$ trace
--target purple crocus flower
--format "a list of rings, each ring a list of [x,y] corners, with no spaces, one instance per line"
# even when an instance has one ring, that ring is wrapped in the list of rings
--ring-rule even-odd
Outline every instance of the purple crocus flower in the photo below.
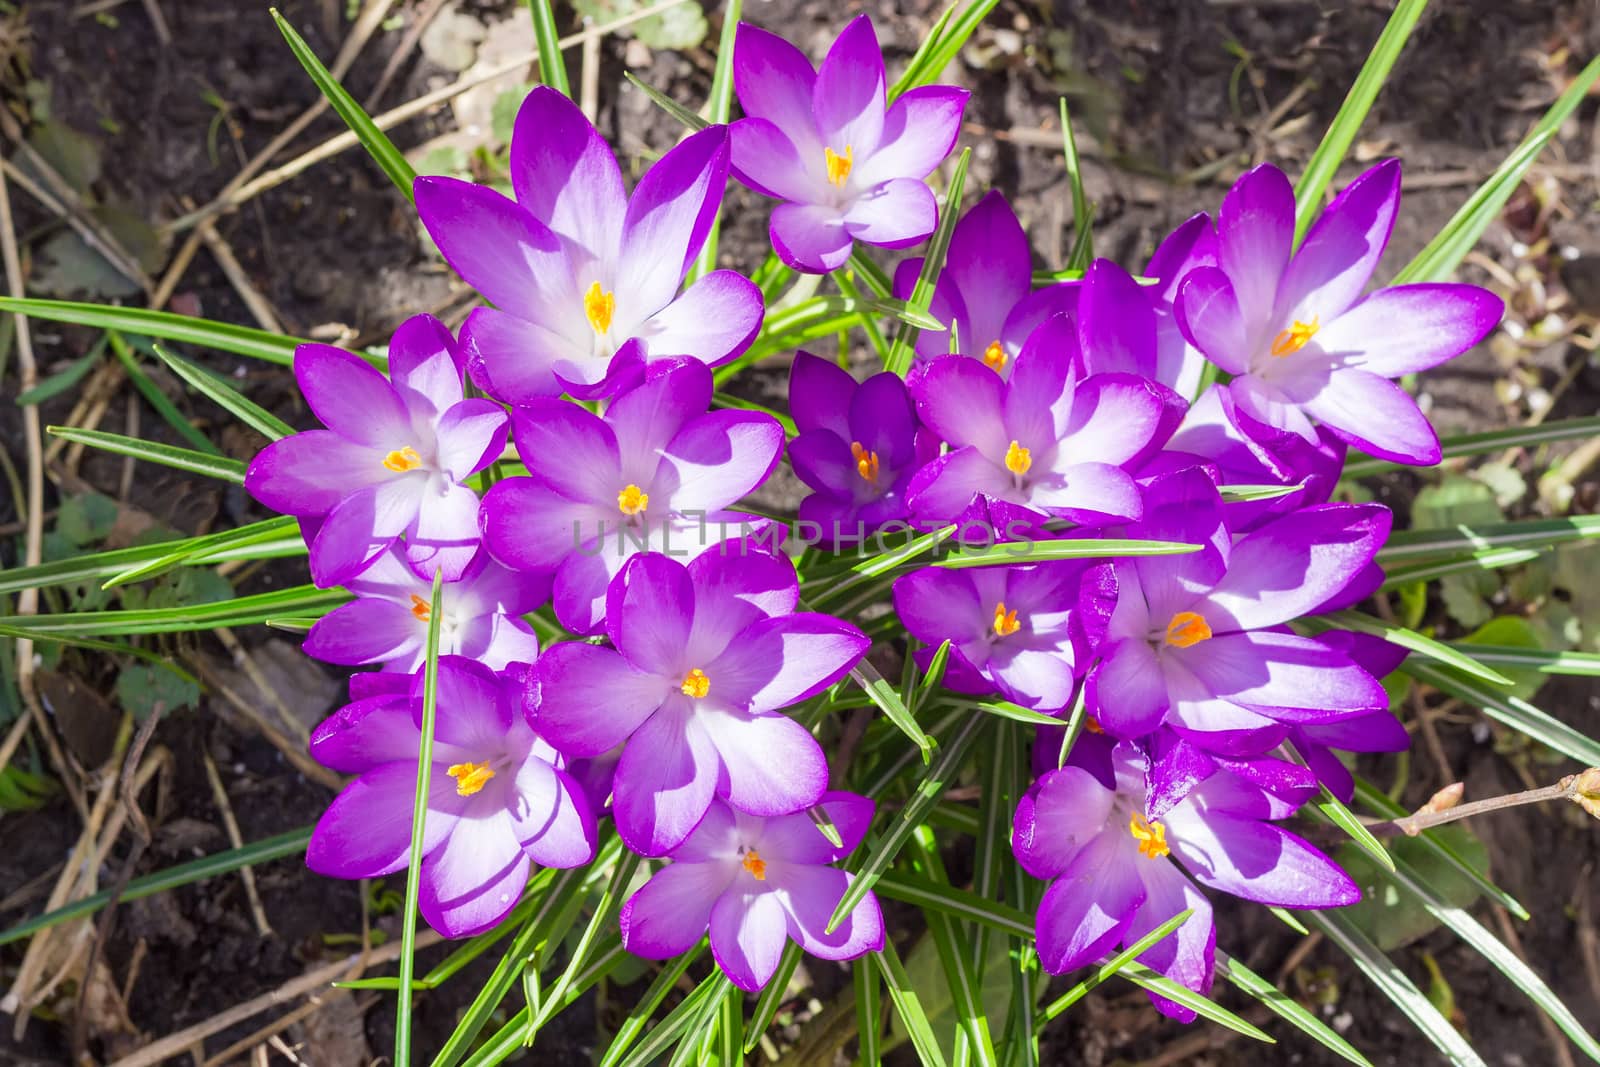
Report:
[[[910,633],[931,648],[918,653],[925,664],[933,649],[948,639],[952,646],[943,684],[958,691],[986,694],[997,690],[1008,700],[1032,708],[1054,712],[1070,703],[1089,637],[1078,609],[1084,564],[1060,561],[1029,565],[948,570],[932,566],[897,579],[893,589],[896,614]]]
[[[440,659],[428,797],[419,873],[421,913],[430,926],[449,937],[469,936],[495,926],[517,903],[533,864],[567,869],[590,862],[596,849],[595,822],[582,791],[560,768],[560,757],[516,714],[522,687],[469,660],[452,656]],[[339,878],[376,878],[408,867],[422,717],[422,677],[420,672],[400,691],[394,675],[372,675],[368,697],[347,705],[315,729],[310,753],[326,767],[358,776],[341,792],[318,822],[307,849],[307,864],[317,872]]]
[[[515,445],[530,475],[503,480],[486,493],[482,513],[483,538],[489,551],[504,564],[518,570],[554,572],[554,609],[562,624],[579,634],[596,633],[603,617],[607,585],[629,557],[647,549],[681,556],[695,554],[740,532],[767,528],[760,517],[725,510],[767,479],[779,460],[784,438],[782,427],[768,415],[730,410],[707,412],[713,389],[711,372],[701,363],[687,362],[652,372],[648,380],[614,401],[603,418],[567,401],[537,398],[514,411]]]
[[[796,355],[790,376],[790,409],[800,433],[789,444],[789,458],[798,477],[814,491],[800,502],[798,514],[801,528],[826,546],[858,541],[887,522],[904,519],[908,513],[903,495],[914,472],[934,455],[933,443],[928,434],[920,434],[915,411],[902,378],[890,372],[878,373],[859,385],[846,370],[802,351]]]
[[[908,90],[886,109],[884,64],[870,20],[861,14],[844,29],[817,70],[799,50],[781,38],[747,24],[738,26],[734,58],[735,89],[746,117],[730,126],[733,172],[746,186],[784,202],[772,211],[770,237],[781,260],[800,271],[823,274],[845,264],[854,242],[900,249],[926,238],[937,227],[937,202],[923,179],[948,155],[956,140],[968,92],[954,87],[930,86]]]
[[[313,625],[302,647],[306,653],[328,662],[352,666],[381,663],[386,670],[410,674],[424,663],[431,613],[431,583],[420,578],[397,550],[392,548],[345,585],[358,599],[332,611]],[[550,582],[548,572],[516,572],[504,567],[480,550],[456,581],[443,584],[439,649],[443,655],[462,655],[497,671],[514,662],[532,663],[538,656],[537,636],[520,617],[538,608],[549,596]]]
[[[1373,167],[1345,188],[1317,219],[1299,249],[1292,252],[1296,201],[1287,177],[1266,163],[1247,171],[1225,197],[1219,213],[1217,266],[1195,268],[1181,284],[1177,317],[1188,339],[1233,378],[1227,386],[1239,407],[1256,420],[1315,441],[1312,417],[1373,455],[1402,462],[1433,465],[1440,457],[1437,435],[1414,401],[1390,379],[1432,367],[1474,346],[1500,321],[1504,302],[1483,288],[1459,284],[1420,284],[1389,287],[1361,295],[1390,236],[1399,201],[1400,165],[1392,159]]]
[[[693,358],[715,365],[736,357],[754,338],[764,313],[759,289],[732,270],[712,271],[680,295],[679,289],[709,232],[726,185],[729,155],[727,129],[718,125],[696,133],[668,152],[645,173],[629,199],[614,154],[575,104],[548,86],[529,94],[517,115],[509,156],[515,203],[492,189],[444,177],[421,177],[414,186],[421,219],[452,268],[496,306],[474,310],[461,330],[474,381],[493,396],[518,405],[536,397],[608,395],[631,382],[643,364],[666,358]]]
[[[943,269],[938,276],[929,310],[933,317],[950,325],[948,330],[921,330],[917,336],[916,353],[927,360],[954,352],[978,358],[1004,378],[1031,331],[1052,314],[1076,309],[1078,283],[1060,283],[1032,291],[1033,258],[1028,238],[1006,198],[997,190],[984,195],[955,225]],[[921,257],[902,260],[894,275],[894,295],[908,300],[924,265]]]
[[[295,349],[294,373],[308,404],[327,429],[306,431],[272,443],[254,458],[244,484],[254,497],[275,511],[322,522],[310,544],[310,573],[319,586],[339,585],[359,574],[376,557],[404,536],[404,555],[411,566],[430,579],[437,568],[450,580],[458,579],[478,549],[478,496],[462,482],[497,459],[506,443],[507,415],[495,402],[463,398],[463,356],[447,329],[433,317],[419,314],[399,326],[390,343],[388,379],[359,357],[330,345],[304,344]]]
[[[827,615],[793,612],[798,600],[798,583],[790,561],[733,543],[731,552],[707,551],[687,566],[654,552],[633,557],[609,588],[605,627],[614,649],[583,643],[560,643],[547,650],[533,669],[539,695],[535,726],[560,750],[575,757],[597,756],[625,742],[613,783],[614,812],[620,835],[631,849],[645,855],[662,855],[681,844],[718,796],[749,814],[776,817],[816,804],[827,785],[828,771],[822,749],[803,726],[777,710],[805,699],[841,678],[860,658],[870,642],[857,628]]]
[[[1264,524],[1236,541],[1231,540],[1216,490],[1202,470],[1193,469],[1153,480],[1147,491],[1147,518],[1124,529],[1125,536],[1203,545],[1202,551],[1185,555],[1131,558],[1114,564],[1118,590],[1096,666],[1086,679],[1086,706],[1106,731],[1123,739],[1142,737],[1165,723],[1182,736],[1215,752],[1253,756],[1281,742],[1291,725],[1328,723],[1388,708],[1387,696],[1376,678],[1328,642],[1287,632],[1285,622],[1320,611],[1354,585],[1364,583],[1374,556],[1390,530],[1390,513],[1378,505],[1325,505],[1304,509]]]
[[[1077,745],[1068,766],[1045,773],[1019,803],[1014,821],[1013,850],[1025,871],[1052,882],[1039,906],[1036,930],[1041,961],[1047,971],[1060,974],[1096,961],[1120,945],[1131,944],[1186,908],[1195,913],[1172,934],[1140,955],[1140,961],[1194,991],[1208,994],[1213,976],[1215,932],[1210,904],[1191,881],[1256,902],[1291,908],[1333,907],[1357,902],[1361,891],[1335,863],[1300,838],[1268,821],[1289,817],[1316,788],[1307,769],[1273,760],[1221,764],[1181,743],[1158,744],[1159,758],[1151,759],[1126,741],[1107,751],[1102,738],[1084,736],[1077,743],[1099,758],[1080,762]],[[1185,1021],[1194,1019],[1192,1010],[1151,995],[1159,1011]]]
[[[1354,794],[1354,778],[1333,750],[1356,752],[1402,752],[1410,748],[1411,738],[1405,727],[1388,708],[1362,715],[1321,724],[1303,724],[1291,728],[1287,737],[1301,758],[1333,796],[1348,805]],[[1330,631],[1319,636],[1323,643],[1342,652],[1374,677],[1381,678],[1398,668],[1407,656],[1404,649],[1375,636],[1346,631]]]
[[[1070,317],[1057,314],[1036,329],[1017,358],[1009,382],[975,359],[948,356],[932,361],[913,377],[911,388],[921,421],[949,444],[951,450],[923,468],[908,486],[908,501],[917,523],[931,525],[956,521],[977,498],[986,498],[997,529],[1009,529],[1011,514],[1035,519],[1056,515],[1086,526],[1136,518],[1141,514],[1140,492],[1129,470],[1161,447],[1181,416],[1183,404],[1169,389],[1133,374],[1115,373],[1082,376],[1074,361],[1077,348]]]
[[[842,846],[831,845],[807,812],[764,818],[747,814],[715,801],[689,836],[670,855],[673,863],[658,872],[624,904],[620,917],[624,948],[638,956],[664,960],[686,952],[709,930],[712,952],[719,966],[736,986],[748,992],[760,991],[773,976],[787,940],[794,940],[809,954],[827,960],[849,960],[884,947],[884,929],[880,906],[869,891],[831,934],[826,930],[830,916],[854,877],[831,865],[853,851],[868,830],[874,808],[872,800],[848,792],[825,792],[816,805],[829,817],[842,839]]]

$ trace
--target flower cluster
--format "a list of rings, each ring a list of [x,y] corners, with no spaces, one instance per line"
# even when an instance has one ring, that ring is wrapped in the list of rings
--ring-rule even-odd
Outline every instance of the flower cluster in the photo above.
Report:
[[[1293,624],[1369,595],[1391,519],[1383,507],[1329,502],[1348,445],[1404,463],[1436,462],[1438,440],[1395,379],[1464,352],[1498,322],[1497,298],[1465,284],[1365,289],[1397,215],[1399,165],[1384,162],[1348,185],[1295,248],[1295,199],[1285,175],[1267,164],[1245,173],[1212,216],[1191,218],[1161,244],[1140,279],[1102,259],[1077,278],[1035,289],[1026,232],[1000,193],[987,194],[955,225],[930,308],[945,329],[921,332],[911,373],[867,377],[799,352],[789,381],[794,437],[765,411],[714,407],[716,369],[741,355],[762,328],[762,291],[732,270],[690,278],[731,176],[780,201],[769,224],[777,257],[803,273],[836,270],[860,243],[902,249],[930,236],[940,213],[925,179],[954,146],[967,94],[945,86],[914,89],[889,102],[873,28],[863,16],[848,25],[818,69],[781,38],[743,25],[736,36],[735,85],[745,118],[691,134],[626,189],[614,154],[573,103],[547,87],[530,93],[517,118],[510,158],[514,197],[447,178],[418,179],[417,210],[449,264],[493,304],[473,311],[457,336],[426,315],[405,322],[389,344],[387,376],[356,355],[313,344],[296,352],[295,375],[324,426],[274,443],[254,460],[245,483],[259,501],[303,520],[314,581],[355,595],[313,626],[304,650],[336,664],[381,666],[351,679],[351,702],[315,731],[312,755],[354,779],[319,822],[307,861],[337,877],[369,877],[416,865],[425,919],[451,937],[490,929],[517,903],[532,866],[572,867],[592,861],[603,816],[635,854],[666,862],[621,908],[623,944],[639,955],[665,959],[708,937],[717,962],[739,988],[766,985],[788,938],[825,960],[883,947],[884,922],[871,892],[829,929],[853,876],[836,866],[867,837],[874,801],[839,789],[811,715],[794,711],[851,673],[871,643],[854,623],[806,609],[779,523],[736,509],[786,458],[808,489],[797,517],[828,548],[929,530],[1010,546],[1017,558],[984,567],[902,571],[892,605],[923,666],[946,648],[945,687],[1086,724],[1069,748],[1060,728],[1040,733],[1034,785],[1015,811],[1013,847],[1023,869],[1051,883],[1037,915],[1040,959],[1054,973],[1092,962],[1189,908],[1191,919],[1140,958],[1189,989],[1209,989],[1216,937],[1203,887],[1287,908],[1340,906],[1360,893],[1335,863],[1278,824],[1321,787],[1348,798],[1352,779],[1334,752],[1405,748],[1380,680],[1400,654],[1380,639]],[[1049,546],[1088,537],[1177,542],[1180,554],[1065,560]],[[441,655],[428,766],[421,766],[426,649],[435,626]],[[410,852],[418,778],[427,784],[420,853]],[[905,260],[894,273],[894,293],[908,297],[923,261]],[[542,648],[528,619],[535,613],[569,639]]]

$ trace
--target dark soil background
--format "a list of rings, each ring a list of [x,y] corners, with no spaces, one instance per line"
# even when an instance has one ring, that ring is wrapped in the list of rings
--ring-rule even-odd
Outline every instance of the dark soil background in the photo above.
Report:
[[[975,149],[969,188],[1002,188],[1025,221],[1041,266],[1061,267],[1071,241],[1071,206],[1061,162],[1056,100],[1067,93],[1077,118],[1099,253],[1137,268],[1167,230],[1195,211],[1214,209],[1228,183],[1255,160],[1274,160],[1294,174],[1310,154],[1386,20],[1387,4],[1277,0],[1063,0],[1052,5],[1004,0],[946,76],[974,90],[963,142]],[[158,227],[207,202],[317,95],[258,0],[160,0],[171,41],[164,41],[144,4],[28,0],[0,5],[0,95],[22,137],[35,122],[28,82],[50,86],[49,121],[68,125],[96,145],[103,165],[93,191]],[[393,936],[395,919],[363,908],[362,886],[321,880],[289,858],[254,868],[270,936],[258,932],[240,878],[231,875],[119,907],[105,933],[96,980],[80,1005],[76,979],[38,1007],[20,1041],[0,1017],[0,1064],[71,1063],[76,1022],[85,1062],[108,1062],[355,951],[364,925]],[[1402,156],[1408,188],[1384,272],[1393,273],[1436,232],[1600,46],[1600,4],[1592,0],[1440,0],[1422,21],[1355,147],[1358,161]],[[1462,273],[1509,298],[1508,331],[1420,383],[1442,433],[1594,412],[1600,383],[1581,338],[1600,312],[1600,136],[1592,97],[1547,152]],[[367,345],[419,310],[460,321],[470,299],[426,247],[411,207],[357,150],[333,157],[216,220],[217,234],[287,333]],[[153,838],[129,867],[130,831],[101,865],[100,886],[229,847],[204,760],[213,760],[246,842],[312,823],[330,798],[227,702],[211,695],[162,721],[150,742],[173,753],[163,804],[149,804]],[[1524,808],[1475,821],[1497,880],[1535,913],[1515,930],[1528,960],[1588,1027],[1600,1029],[1600,969],[1593,920],[1600,832],[1573,809]],[[1219,905],[1219,945],[1303,1000],[1379,1064],[1436,1063],[1438,1055],[1333,947],[1304,941],[1261,909]],[[1047,1031],[1047,1064],[1323,1064],[1334,1058],[1287,1027],[1266,1023],[1281,1043],[1262,1047],[1210,1027],[1169,1024],[1132,987],[1108,984]],[[120,501],[110,545],[155,522],[194,534],[266,517],[240,492],[102,455],[53,459],[46,507],[90,487]],[[1572,1062],[1527,1000],[1449,933],[1433,932],[1395,956],[1426,990],[1431,957],[1454,997],[1458,1021],[1490,1063],[1531,1066]],[[707,46],[676,54],[610,36],[598,48],[598,122],[634,170],[676,138],[678,126],[622,78],[624,68],[692,107],[706,97],[719,12]],[[1479,798],[1545,783],[1568,771],[1507,748],[1476,714],[1435,706],[1443,765],[1418,744],[1404,801],[1414,807],[1451,780]],[[83,823],[63,796],[34,812],[0,817],[0,925],[38,913]],[[937,5],[774,0],[747,4],[746,16],[818,56],[849,16],[870,12],[893,67],[906,59],[938,15]],[[281,1036],[298,1061],[320,1067],[365,1063],[392,1043],[393,997],[339,992]],[[93,767],[117,722],[112,665],[71,653],[56,668],[58,725],[76,759]],[[303,731],[340,701],[339,679],[293,654],[293,639],[266,631],[238,636]],[[636,989],[622,988],[567,1012],[523,1062],[587,1064]],[[255,320],[211,247],[202,247],[179,279],[169,307],[234,323]],[[189,351],[261,404],[305,427],[287,370],[222,354]],[[731,189],[721,238],[725,263],[750,268],[766,254],[764,203]],[[394,3],[400,22],[373,35],[344,81],[364,101],[419,15],[438,4]],[[437,1048],[482,976],[484,964],[418,1001],[417,1046]],[[284,0],[280,9],[327,61],[351,29],[341,1]],[[10,194],[31,285],[60,219],[12,183]],[[166,655],[204,662],[245,701],[270,702],[220,642],[160,641]],[[1592,736],[1600,735],[1600,688],[1571,680],[1545,686],[1539,704]],[[408,44],[376,111],[413,99],[455,77]],[[111,394],[100,428],[182,443],[124,384]],[[33,323],[41,378],[81,357],[95,338],[89,330]],[[158,375],[186,413],[230,453],[245,459],[261,444]],[[25,455],[15,373],[0,375],[0,444],[19,468]],[[408,152],[456,129],[444,105],[390,133]],[[16,565],[22,503],[0,489],[0,565]],[[303,582],[302,564],[291,561],[236,574],[245,592]],[[174,1062],[206,1062],[269,1018],[226,1028]],[[446,5],[488,25],[492,43],[517,8],[508,2]],[[343,129],[326,114],[275,159],[280,163]],[[1422,481],[1405,475],[1372,486],[1402,511]],[[742,388],[780,398],[786,367],[759,368]],[[79,389],[44,404],[45,423],[66,421]],[[14,979],[23,945],[0,947],[0,987]],[[1580,471],[1571,507],[1591,511],[1598,487]],[[1248,1001],[1219,985],[1221,1002],[1262,1022]],[[791,1040],[821,1007],[800,997]],[[818,988],[849,993],[839,971],[818,971]],[[160,278],[182,233],[147,268]],[[1396,772],[1387,758],[1366,768],[1386,784]],[[1481,902],[1474,914],[1498,932],[1496,916]],[[566,53],[577,86],[579,51]]]

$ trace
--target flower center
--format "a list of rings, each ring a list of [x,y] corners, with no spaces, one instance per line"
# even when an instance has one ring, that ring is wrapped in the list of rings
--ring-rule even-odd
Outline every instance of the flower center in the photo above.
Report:
[[[757,850],[752,848],[743,850],[744,854],[740,864],[756,881],[766,881],[766,863],[760,856]]]
[[[876,451],[869,451],[858,442],[851,442],[851,453],[856,462],[856,468],[859,475],[862,479],[872,485],[877,486],[880,470],[880,462]]]
[[[828,182],[838,188],[843,187],[852,169],[853,163],[853,150],[851,146],[847,145],[843,155],[838,154],[830,147],[825,147],[825,163]]]
[[[629,484],[619,492],[617,497],[619,510],[623,515],[631,517],[644,513],[648,507],[649,499],[648,494],[641,491],[637,485]]]
[[[990,368],[998,372],[1004,369],[1008,361],[1008,357],[999,340],[994,340],[989,343],[982,357],[982,362]]]
[[[1319,317],[1313,316],[1309,323],[1296,320],[1292,326],[1279,332],[1274,339],[1270,348],[1270,354],[1275,357],[1282,357],[1290,355],[1302,349],[1320,329]]]
[[[1165,642],[1170,645],[1181,648],[1186,648],[1213,637],[1213,632],[1204,618],[1196,612],[1185,611],[1174,614],[1166,629]]]
[[[705,698],[708,694],[710,686],[709,678],[702,669],[696,668],[688,672],[681,683],[680,690],[684,695],[697,699]]]
[[[1016,608],[1008,611],[1002,600],[995,607],[993,619],[993,629],[996,635],[1000,637],[1008,636],[1018,631],[1021,625],[1017,617]]]
[[[1170,850],[1165,837],[1165,827],[1159,822],[1148,822],[1143,815],[1136,812],[1130,817],[1129,830],[1134,839],[1139,842],[1139,852],[1149,859],[1156,859],[1170,855]]]
[[[495,774],[488,760],[480,763],[467,762],[452,765],[447,768],[447,774],[457,781],[456,791],[459,796],[468,797],[478,793]]]
[[[419,622],[429,622],[431,617],[431,607],[429,602],[417,594],[410,594],[411,603],[410,612]]]
[[[1007,470],[1020,477],[1030,470],[1032,463],[1030,449],[1019,445],[1014,438],[1010,443],[1005,454],[1004,463]]]
[[[585,316],[596,334],[603,335],[609,331],[615,310],[615,299],[612,291],[603,291],[600,282],[594,281],[583,298]]]
[[[410,446],[406,446],[401,449],[390,451],[383,460],[383,466],[392,472],[403,473],[417,468],[422,465],[422,460],[419,454]]]

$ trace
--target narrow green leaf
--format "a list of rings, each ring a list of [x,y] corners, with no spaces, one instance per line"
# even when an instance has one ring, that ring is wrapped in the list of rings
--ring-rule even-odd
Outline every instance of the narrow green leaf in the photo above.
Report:
[[[1058,727],[1063,725],[1063,720],[1043,713],[1028,709],[1007,701],[999,700],[982,701],[957,698],[946,698],[944,702],[951,706],[972,710],[1031,725]]]
[[[1011,565],[1068,559],[1187,554],[1199,551],[1200,546],[1186,543],[1127,539],[1063,539],[1043,541],[1020,540],[1004,542],[989,546],[957,547],[932,565],[951,569]]]
[[[712,123],[689,109],[684,107],[658,89],[639,78],[632,71],[625,71],[624,75],[629,82],[646,94],[649,99],[664,111],[692,131],[699,131],[709,127]]]
[[[1477,552],[1506,548],[1540,549],[1587,539],[1600,538],[1600,515],[1576,515],[1562,518],[1530,520],[1475,526],[1460,525],[1441,529],[1420,529],[1395,532],[1378,554],[1377,561],[1387,567],[1397,563],[1453,557],[1468,557]]]
[[[263,621],[269,617],[289,615],[311,615],[334,608],[350,600],[350,595],[341,589],[319,589],[310,584],[218,602],[157,609],[116,610],[10,617],[7,625],[30,634],[49,633],[73,636],[104,636],[199,631],[224,626],[241,626]]]
[[[1346,834],[1354,843],[1383,868],[1392,871],[1396,863],[1390,853],[1356,816],[1323,785],[1319,794],[1309,800],[1309,806]]]
[[[66,368],[40,382],[32,388],[18,394],[14,403],[19,407],[37,405],[72,388],[93,369],[103,354],[108,338],[103,334],[83,356],[74,361]]]
[[[1064,165],[1071,190],[1073,209],[1073,235],[1072,249],[1067,266],[1067,271],[1082,272],[1093,258],[1092,233],[1092,207],[1084,189],[1082,171],[1066,97],[1059,98],[1059,116],[1061,128]]]
[[[1533,670],[1548,674],[1583,676],[1600,676],[1600,654],[1554,650],[1538,650],[1508,646],[1487,645],[1472,643],[1455,643],[1456,647],[1471,650],[1470,654],[1480,662],[1493,667],[1521,670]]]
[[[491,948],[523,927],[533,914],[556,872],[548,867],[535,871],[516,906],[495,928],[467,940],[416,982],[419,986],[432,988],[441,985]]]
[[[270,440],[277,440],[295,433],[289,425],[244,397],[220,378],[179,357],[160,344],[155,344],[153,349],[158,357],[187,383],[250,427]]]
[[[1191,917],[1193,909],[1187,909],[1168,919],[1144,936],[1095,967],[1089,975],[1074,985],[1040,1012],[1034,1027],[1039,1031],[1097,986],[1109,978],[1121,973],[1135,961],[1137,957],[1173,933]]]
[[[863,660],[849,673],[851,677],[867,696],[920,750],[924,763],[931,763],[935,742],[922,729],[897,692],[868,661]]]
[[[1240,962],[1219,950],[1216,954],[1216,965],[1218,973],[1306,1035],[1347,1061],[1365,1067],[1372,1067],[1369,1061],[1343,1038],[1323,1023],[1311,1012]]]
[[[287,546],[295,555],[306,550],[296,520],[288,515],[220,533],[171,543],[173,549],[155,558],[116,573],[100,586],[104,590],[153,577],[179,566],[203,560],[214,560],[221,552],[234,553],[242,550],[264,547],[275,554]]]
[[[199,686],[199,681],[190,673],[172,662],[166,653],[137,646],[85,637],[35,632],[8,625],[4,620],[12,616],[0,616],[0,638],[31,640],[37,642],[54,643],[117,655],[125,655],[150,664],[194,686]]]
[[[876,298],[883,299],[892,298],[892,280],[884,271],[857,246],[848,260],[848,267],[868,288]]]
[[[743,1051],[747,1054],[753,1051],[766,1031],[787,993],[788,986],[804,952],[798,942],[787,941],[774,976],[760,994],[746,1030],[746,1038]],[[860,971],[868,969],[858,964],[856,969]]]
[[[1437,563],[1395,568],[1389,571],[1379,587],[1381,591],[1397,590],[1413,584],[1430,582],[1455,574],[1482,571],[1492,571],[1520,565],[1538,559],[1544,552],[1538,549],[1502,549],[1482,550],[1464,558]]]
[[[1441,439],[1441,454],[1443,459],[1462,458],[1512,448],[1536,448],[1548,444],[1588,439],[1600,433],[1600,416],[1587,416],[1552,421],[1529,427],[1520,426],[1445,437]],[[1351,452],[1341,475],[1347,479],[1361,478],[1392,470],[1401,469],[1404,465]]]
[[[1495,692],[1474,679],[1466,678],[1431,663],[1407,661],[1400,669],[1416,680],[1478,708],[1490,717],[1587,766],[1600,766],[1600,743],[1527,702],[1509,694]]]
[[[950,640],[945,639],[934,651],[929,661],[927,669],[918,682],[912,695],[913,701],[907,703],[915,715],[938,690],[946,673],[952,645]]]
[[[1359,930],[1347,916],[1337,911],[1306,912],[1309,923],[1317,927],[1346,953],[1356,965],[1393,1004],[1403,1012],[1449,1061],[1462,1067],[1485,1067],[1482,1060],[1458,1031],[1439,1012],[1403,971]]]
[[[712,81],[706,106],[708,121],[713,124],[724,124],[730,120],[734,91],[733,68],[737,27],[742,16],[743,0],[726,0]],[[713,219],[707,237],[687,277],[687,284],[691,284],[715,268],[719,244],[721,203]]]
[[[1409,629],[1388,623],[1357,611],[1347,610],[1303,620],[1308,629],[1318,631],[1334,628],[1346,629],[1383,638],[1392,644],[1405,648],[1426,658],[1497,686],[1509,686],[1511,681],[1498,672],[1480,664],[1465,653]],[[1407,661],[1408,674],[1413,663]]]
[[[138,391],[165,422],[200,452],[219,457],[223,454],[207,436],[196,429],[152,380],[119,334],[112,332],[107,334],[114,352],[130,380]]]
[[[0,297],[0,312],[10,312],[44,320],[92,327],[193,344],[246,356],[281,365],[291,365],[296,346],[307,342],[262,330],[160,311],[77,302]]]
[[[1426,5],[1426,0],[1402,0],[1395,8],[1324,137],[1313,154],[1295,189],[1297,208],[1295,243],[1299,244],[1322,208],[1323,195],[1354,139]]]
[[[744,1020],[743,1015],[743,992],[731,985],[721,1002],[717,1031],[718,1043],[715,1056],[720,1067],[743,1067]]]
[[[1260,485],[1226,485],[1218,488],[1223,502],[1242,502],[1259,501],[1279,498],[1300,490],[1304,486],[1297,484],[1279,485],[1266,484]]]
[[[1191,1009],[1198,1015],[1243,1035],[1268,1044],[1276,1044],[1275,1039],[1254,1025],[1221,1007],[1211,1000],[1165,977],[1137,962],[1129,964],[1120,972],[1120,976],[1163,998],[1173,1001]]]
[[[946,1062],[920,997],[910,980],[893,942],[886,939],[883,949],[870,954],[883,980],[892,1004],[906,1031],[921,1064],[925,1067],[945,1067]]]
[[[0,594],[14,593],[23,589],[95,581],[171,555],[193,552],[192,561],[199,563],[219,562],[213,554],[227,549],[212,547],[219,539],[238,537],[250,541],[258,534],[284,535],[297,529],[295,521],[288,517],[277,517],[221,533],[89,554],[29,567],[0,571]]]
[[[857,1018],[858,1050],[858,1061],[865,1067],[878,1067],[881,1057],[880,1039],[883,1019],[880,996],[881,992],[879,975],[875,968],[862,962],[852,968]],[[753,1046],[747,1046],[745,1051],[749,1052]]]
[[[572,94],[559,42],[559,37],[550,0],[528,0],[533,20],[539,57],[539,76],[543,82],[570,99]]]
[[[1032,940],[1035,934],[1035,925],[1031,916],[1021,910],[956,887],[886,871],[879,877],[875,892],[881,896],[902,901],[964,921],[977,923],[999,932]]]
[[[351,130],[372,158],[410,202],[413,197],[412,185],[417,175],[401,153],[324,65],[303,39],[276,9],[270,9],[271,15],[296,58],[335,111]],[[404,1067],[398,1061],[394,1067]]]
[[[1477,189],[1440,232],[1392,281],[1392,285],[1447,280],[1493,221],[1497,219],[1528,168],[1586,96],[1600,75],[1600,57],[1595,57],[1583,70],[1546,113],[1524,141],[1484,184]]]
[[[952,0],[950,7],[939,19],[932,31],[914,55],[906,70],[888,91],[888,98],[891,103],[901,94],[913,88],[930,84],[941,75],[945,68],[959,53],[983,19],[997,6],[998,0],[974,0],[956,16],[955,12],[964,0]]]
[[[647,1035],[620,1063],[621,1067],[645,1067],[655,1062],[678,1037],[698,1020],[709,1005],[713,1006],[731,984],[725,975],[719,970],[704,980],[661,1021]]]
[[[564,998],[582,970],[590,964],[590,958],[603,933],[610,931],[615,923],[615,915],[641,861],[640,857],[630,851],[623,853],[613,869],[610,880],[597,902],[591,917],[561,974],[546,992],[544,1002],[530,1023],[525,1043],[532,1043],[539,1030],[564,1004]]]
[[[703,938],[698,945],[676,958],[660,971],[639,1000],[634,1004],[600,1059],[599,1067],[615,1067],[646,1028],[651,1017],[687,970],[705,951],[706,942]],[[760,1038],[758,1030],[751,1040],[751,1049]],[[786,948],[799,948],[794,942],[789,942]],[[779,974],[783,970],[780,962]]]
[[[968,148],[963,150],[954,168],[936,230],[931,239],[908,303],[911,309],[925,315],[932,301],[936,281],[944,265],[953,232],[960,215],[960,207],[972,150]],[[903,377],[911,365],[915,342],[920,332],[920,326],[905,318],[896,333],[894,341],[884,362],[885,369]]]
[[[107,432],[59,426],[46,427],[50,435],[113,453],[151,462],[239,485],[243,485],[246,467],[243,462],[218,455],[213,455]]]

